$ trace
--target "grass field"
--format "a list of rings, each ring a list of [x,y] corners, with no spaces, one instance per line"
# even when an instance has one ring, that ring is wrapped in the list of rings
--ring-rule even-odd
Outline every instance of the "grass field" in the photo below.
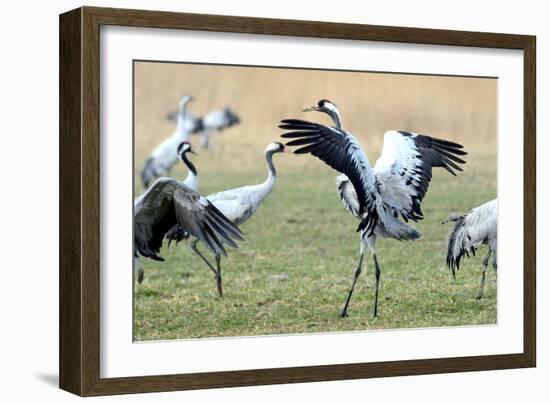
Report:
[[[161,263],[140,259],[146,275],[144,283],[135,285],[135,340],[146,340],[422,327],[486,324],[496,323],[496,279],[492,271],[488,274],[484,299],[476,302],[483,251],[463,263],[455,281],[444,265],[445,241],[449,228],[440,222],[452,213],[466,211],[496,196],[496,85],[493,81],[456,78],[394,76],[375,74],[351,76],[301,78],[297,82],[297,100],[288,101],[278,93],[280,84],[296,77],[279,77],[299,73],[280,70],[270,76],[267,70],[231,71],[209,67],[210,78],[224,75],[218,87],[201,88],[192,73],[207,74],[197,66],[144,63],[136,67],[136,120],[135,125],[136,195],[142,191],[138,176],[139,168],[151,149],[174,129],[162,116],[174,108],[184,88],[198,99],[189,108],[199,113],[228,104],[242,116],[242,124],[215,138],[214,151],[197,150],[199,157],[193,157],[198,169],[203,194],[264,181],[267,171],[263,149],[282,132],[275,127],[280,118],[297,117],[327,122],[320,114],[302,114],[300,109],[325,96],[336,101],[343,112],[344,124],[357,134],[373,164],[379,154],[384,130],[395,128],[416,131],[461,142],[469,153],[464,173],[454,178],[444,171],[436,171],[422,207],[426,219],[414,225],[423,234],[419,240],[412,242],[379,239],[377,245],[381,274],[379,318],[372,319],[374,280],[372,258],[366,255],[364,270],[356,287],[347,318],[341,319],[338,315],[346,297],[358,256],[359,236],[354,232],[358,222],[342,208],[335,189],[335,172],[312,156],[275,155],[278,177],[274,191],[251,219],[241,226],[247,240],[222,260],[224,298],[218,298],[212,273],[184,243],[161,251],[167,262]],[[365,115],[355,107],[346,107],[346,92],[359,94],[364,80],[370,92],[363,103]],[[250,99],[231,102],[223,96],[228,93],[235,97],[241,91],[250,94]],[[337,80],[357,81],[356,87],[330,88]],[[272,107],[259,95],[270,87],[270,100],[282,100]],[[180,163],[172,173],[175,178],[184,178],[187,173]],[[421,100],[404,102],[403,95],[422,93]],[[324,83],[323,95],[314,91],[314,82]],[[179,80],[181,87],[175,88],[166,77]],[[372,100],[381,99],[383,108]],[[269,75],[269,83],[260,78]]]

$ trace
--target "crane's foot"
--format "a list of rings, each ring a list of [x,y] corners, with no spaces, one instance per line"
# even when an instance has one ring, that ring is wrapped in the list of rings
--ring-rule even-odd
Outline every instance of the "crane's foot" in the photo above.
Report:
[[[478,295],[476,298],[477,302],[478,301],[482,299],[482,295]]]
[[[339,316],[342,318],[348,317],[348,315],[347,310],[343,309],[345,310],[342,310]]]

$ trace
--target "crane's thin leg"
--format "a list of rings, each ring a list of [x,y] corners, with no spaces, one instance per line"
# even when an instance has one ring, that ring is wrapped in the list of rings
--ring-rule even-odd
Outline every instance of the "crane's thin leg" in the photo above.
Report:
[[[216,136],[218,139],[215,144],[215,150],[218,156],[223,154],[225,147],[225,143],[224,141],[220,141],[219,138],[222,133],[222,130],[218,130],[217,132],[217,136]]]
[[[144,269],[141,267],[138,268],[138,273],[137,280],[139,284],[141,284],[144,278]]]
[[[482,299],[483,295],[484,287],[485,283],[486,271],[491,254],[490,248],[488,254],[484,257],[483,262],[483,267],[481,277],[481,281],[479,293],[476,299],[478,300]]]
[[[493,263],[492,263],[495,274],[496,276],[497,274],[497,254],[496,250],[494,251],[493,252]]]
[[[341,312],[340,317],[344,317],[348,316],[347,313],[348,306],[357,280],[361,272],[361,270],[364,254],[364,250],[362,245],[360,254],[359,261],[355,270],[354,274],[354,278],[350,289],[348,295],[347,299],[343,308]]]
[[[223,297],[222,286],[222,281],[221,268],[220,261],[221,257],[220,255],[216,255],[216,259],[217,273],[216,278],[218,293],[220,297]]]
[[[206,258],[198,249],[197,246],[198,240],[194,240],[190,245],[192,249],[208,266],[213,272],[217,278],[217,276],[218,272]]]
[[[373,257],[375,265],[375,276],[376,280],[375,291],[374,316],[373,314],[374,317],[378,317],[378,300],[379,288],[380,276],[381,270],[380,272],[380,267],[377,260],[376,253],[373,253]]]
[[[208,130],[204,130],[201,134],[199,143],[200,143],[201,148],[205,150],[209,149],[210,136],[210,132]]]
[[[137,267],[138,270],[136,271],[138,272],[137,279],[138,283],[141,284],[144,278],[144,270],[139,263],[139,259],[136,257],[134,257],[134,267]]]

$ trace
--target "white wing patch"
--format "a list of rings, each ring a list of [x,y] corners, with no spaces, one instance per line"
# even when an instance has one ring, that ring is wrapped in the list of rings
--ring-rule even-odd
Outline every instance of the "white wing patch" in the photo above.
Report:
[[[423,218],[420,204],[427,192],[432,176],[432,167],[440,167],[446,169],[451,175],[456,175],[455,171],[463,171],[457,164],[465,163],[459,156],[467,155],[460,144],[415,133],[396,131],[387,131],[384,136],[384,144],[381,156],[375,165],[374,170],[379,180],[381,196],[395,217],[401,216],[405,221],[411,219],[416,221]]]
[[[419,154],[417,147],[411,137],[406,137],[396,131],[387,131],[384,136],[384,143],[382,153],[374,168],[379,184],[379,192],[385,204],[392,210],[391,212],[395,217],[400,216],[405,216],[408,220],[413,207],[413,198],[418,193],[416,187],[421,183],[422,177],[418,171],[422,168],[422,160],[418,158]]]
[[[349,213],[355,217],[360,217],[360,210],[359,203],[357,198],[357,194],[352,184],[347,176],[343,174],[336,177],[336,184],[338,193],[343,205]]]

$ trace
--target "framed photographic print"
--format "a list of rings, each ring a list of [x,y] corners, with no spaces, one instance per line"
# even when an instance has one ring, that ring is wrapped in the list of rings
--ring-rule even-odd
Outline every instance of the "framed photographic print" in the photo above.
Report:
[[[60,15],[60,388],[82,396],[531,367],[535,365],[536,172],[535,133],[535,36],[83,7]]]

